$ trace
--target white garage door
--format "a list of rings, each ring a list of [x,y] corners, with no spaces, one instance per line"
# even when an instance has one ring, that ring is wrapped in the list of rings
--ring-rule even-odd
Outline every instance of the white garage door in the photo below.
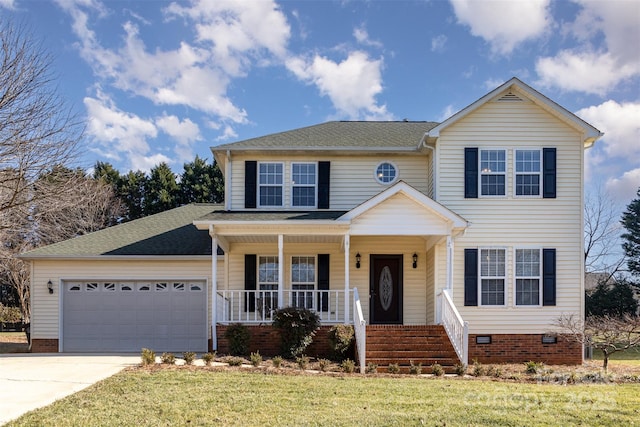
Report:
[[[143,348],[148,348],[158,352],[181,352],[186,351],[203,352],[207,350],[207,304],[206,287],[204,281],[173,281],[72,281],[63,283],[63,329],[62,334],[63,352],[138,352]]]

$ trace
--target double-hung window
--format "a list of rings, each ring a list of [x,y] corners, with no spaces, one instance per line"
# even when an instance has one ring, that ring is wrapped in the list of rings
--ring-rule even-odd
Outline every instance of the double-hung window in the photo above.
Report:
[[[486,306],[505,306],[505,272],[506,250],[499,248],[487,248],[480,250],[480,289],[481,305]]]
[[[492,149],[494,150],[480,150],[480,187],[482,196],[504,196],[506,193],[506,150]]]
[[[293,306],[312,309],[314,300],[314,292],[316,281],[316,260],[314,256],[292,256],[291,273],[292,301]]]
[[[279,261],[277,256],[258,256],[258,290],[259,290],[257,303],[258,307],[258,310],[268,314],[272,309],[276,309],[278,306],[278,301],[277,294],[279,279]]]
[[[294,207],[316,207],[316,194],[317,182],[316,163],[292,163],[291,177],[292,185],[292,201],[291,205]]]
[[[540,249],[515,249],[515,302],[517,306],[532,306],[540,305],[540,298],[541,294],[540,290],[541,278],[541,253]]]
[[[259,163],[258,172],[259,177],[258,182],[259,187],[258,198],[260,207],[278,207],[283,205],[283,194],[284,170],[283,163]]]
[[[540,196],[541,169],[541,150],[515,150],[515,192],[516,196]]]

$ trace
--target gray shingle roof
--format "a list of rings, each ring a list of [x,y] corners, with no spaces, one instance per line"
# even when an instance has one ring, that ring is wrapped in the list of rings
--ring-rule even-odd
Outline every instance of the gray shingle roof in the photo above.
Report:
[[[217,210],[205,215],[198,220],[203,221],[274,221],[297,220],[334,220],[345,214],[346,211],[281,211],[229,211]]]
[[[302,149],[314,149],[318,150],[371,148],[390,149],[411,149],[416,150],[424,134],[439,124],[434,122],[398,121],[377,122],[373,121],[334,121],[311,126],[212,147],[213,151],[224,150],[243,150],[247,149],[268,150],[287,149],[291,148]]]
[[[193,225],[193,221],[221,207],[213,204],[190,204],[154,215],[143,218],[33,250],[22,254],[24,259],[39,258],[73,257],[129,255],[133,256],[150,255],[168,256],[173,255],[191,256],[196,255],[211,255],[211,240],[207,231],[200,231]]]

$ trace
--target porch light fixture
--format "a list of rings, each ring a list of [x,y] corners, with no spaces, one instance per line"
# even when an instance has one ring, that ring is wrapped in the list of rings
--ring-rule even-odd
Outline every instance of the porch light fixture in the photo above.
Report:
[[[47,288],[49,292],[49,294],[53,294],[53,285],[50,279],[47,283]]]
[[[358,251],[358,253],[356,255],[356,268],[359,269],[361,265],[361,256]]]
[[[415,270],[417,267],[417,262],[418,258],[417,253],[414,253],[412,257],[413,261],[413,264],[412,266]]]

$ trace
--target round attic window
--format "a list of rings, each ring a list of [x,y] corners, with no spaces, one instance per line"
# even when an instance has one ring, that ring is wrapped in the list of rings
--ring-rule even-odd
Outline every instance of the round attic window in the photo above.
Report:
[[[375,178],[379,183],[384,184],[389,184],[395,181],[397,177],[397,169],[395,165],[390,162],[382,162],[376,167],[375,172]]]

